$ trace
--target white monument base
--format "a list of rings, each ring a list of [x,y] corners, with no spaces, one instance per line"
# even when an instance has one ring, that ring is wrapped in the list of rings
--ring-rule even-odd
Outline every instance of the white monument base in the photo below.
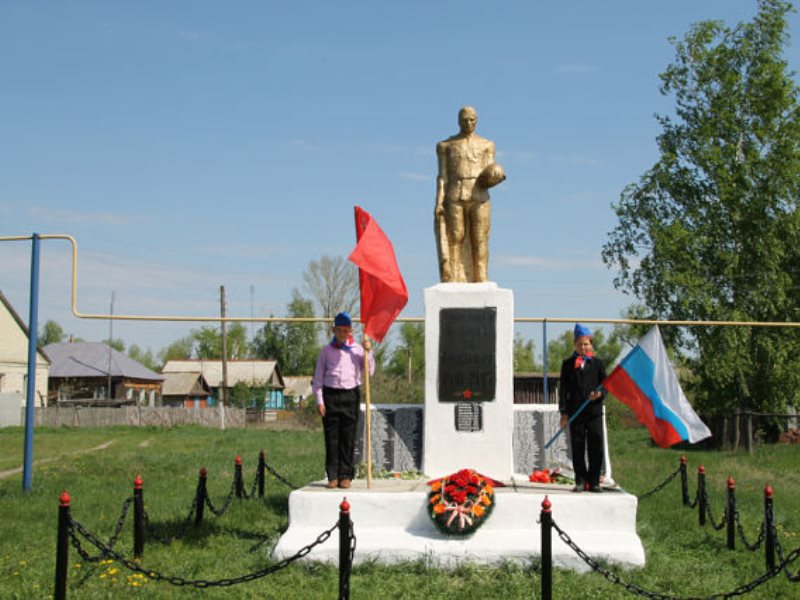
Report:
[[[589,556],[626,567],[642,567],[645,563],[644,549],[636,532],[637,498],[621,490],[612,489],[600,494],[571,492],[568,486],[515,482],[504,488],[495,488],[495,509],[480,529],[468,538],[446,538],[435,526],[426,512],[428,486],[425,481],[374,480],[369,491],[364,480],[355,480],[349,490],[327,490],[321,481],[291,493],[289,499],[289,527],[273,550],[278,560],[291,556],[337,522],[341,500],[347,497],[357,543],[354,562],[374,561],[384,564],[422,560],[433,566],[448,568],[462,563],[495,564],[506,562],[527,563],[540,556],[541,531],[538,523],[542,502],[547,494],[552,504],[553,521]],[[552,531],[553,565],[585,572],[589,567]],[[338,563],[338,528],[328,541],[314,548],[304,559]]]

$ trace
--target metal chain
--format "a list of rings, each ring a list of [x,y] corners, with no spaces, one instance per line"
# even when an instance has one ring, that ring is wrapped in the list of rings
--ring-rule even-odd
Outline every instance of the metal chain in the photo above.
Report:
[[[558,532],[560,539],[572,549],[592,570],[602,575],[610,582],[621,586],[633,594],[657,600],[681,600],[685,597],[668,595],[652,592],[634,584],[622,580],[618,574],[604,568],[597,562],[585,553],[554,521],[551,526]],[[780,571],[800,556],[800,547],[798,547],[779,565],[752,581],[730,592],[718,593],[703,597],[689,597],[684,600],[713,600],[744,595],[776,576]]]
[[[107,547],[74,519],[70,519],[70,534],[73,540],[77,540],[76,530],[95,546],[112,558],[132,571],[140,573],[153,580],[164,581],[176,586],[189,586],[198,588],[219,587],[226,587],[255,580],[280,570],[310,553],[312,549],[328,540],[333,532],[338,526],[338,522],[329,529],[321,533],[314,542],[305,546],[292,556],[284,559],[275,564],[255,572],[236,577],[217,580],[188,579],[177,576],[166,575],[153,570],[144,568],[135,562]]]
[[[752,544],[747,540],[744,530],[741,524],[739,511],[737,510],[734,515],[740,539],[746,548],[751,551],[757,551],[765,539],[765,523],[762,521],[756,542]]]
[[[665,480],[649,491],[644,493],[637,498],[640,500],[647,498],[651,496],[665,488],[681,471],[681,467],[678,467],[675,471],[668,476]]]
[[[686,505],[689,509],[693,509],[698,506],[699,500],[699,490],[695,493],[695,497],[693,501],[692,501],[687,505]]]
[[[272,467],[267,463],[265,461],[265,468],[277,479],[294,491],[300,488],[289,481],[281,475]]]
[[[251,489],[248,497],[250,498],[254,498],[258,484],[258,476],[256,476],[251,487]]]
[[[725,527],[727,523],[727,515],[724,516],[718,524],[715,519],[707,496],[704,491],[704,503],[706,508],[706,512],[713,529],[718,531]]]
[[[117,542],[124,525],[130,507],[135,499],[131,496],[124,501],[122,507],[120,516],[117,521],[114,532],[105,545],[109,548],[112,548]],[[85,551],[77,546],[76,549],[80,553],[83,559],[88,562],[99,562],[107,556],[103,553],[95,556],[91,556]]]
[[[778,558],[788,580],[794,582],[800,582],[800,569],[797,574],[792,574],[788,567],[790,562],[787,557],[785,558],[783,554],[783,549],[776,534],[775,541],[775,545]],[[793,552],[797,553],[800,547]]]
[[[204,499],[206,504],[215,516],[220,516],[225,513],[230,505],[234,495],[236,483],[236,480],[234,479],[231,485],[228,495],[223,504],[221,508],[217,509],[213,504],[210,498],[206,492],[205,499]]]
[[[163,538],[156,533],[155,528],[152,524],[146,509],[143,514],[145,527],[146,527],[149,534],[155,539],[165,545],[169,545],[176,539],[183,538],[191,524],[191,522],[196,513],[198,502],[198,497],[195,495],[188,514],[181,524],[181,526],[178,532],[170,538]]]

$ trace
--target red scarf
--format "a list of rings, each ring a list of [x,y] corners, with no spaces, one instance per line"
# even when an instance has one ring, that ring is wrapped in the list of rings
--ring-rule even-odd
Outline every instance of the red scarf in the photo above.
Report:
[[[583,368],[583,365],[591,361],[594,353],[590,352],[585,355],[578,355],[576,351],[573,356],[577,357],[575,359],[574,368],[579,369]]]
[[[338,349],[346,349],[352,347],[354,341],[352,335],[348,337],[347,342],[343,343],[339,343],[335,335],[334,335],[330,343],[334,347]]]

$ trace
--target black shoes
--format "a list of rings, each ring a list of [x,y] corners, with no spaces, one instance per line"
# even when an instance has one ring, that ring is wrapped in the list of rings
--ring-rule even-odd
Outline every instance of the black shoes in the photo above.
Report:
[[[603,491],[601,487],[598,485],[591,485],[589,488],[589,492],[596,493],[600,493]]]

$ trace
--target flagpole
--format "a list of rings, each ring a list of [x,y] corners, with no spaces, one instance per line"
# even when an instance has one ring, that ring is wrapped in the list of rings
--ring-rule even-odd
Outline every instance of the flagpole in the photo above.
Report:
[[[370,387],[369,352],[365,347],[364,356],[364,378],[366,406],[365,414],[366,424],[366,452],[367,474],[367,488],[370,489],[372,481],[372,462],[371,439]]]
[[[570,417],[567,424],[559,429],[550,439],[545,445],[544,448],[545,450],[549,448],[555,441],[569,426],[580,414],[584,410],[591,400],[588,397]],[[592,392],[599,391],[603,388],[602,384],[593,389]]]

